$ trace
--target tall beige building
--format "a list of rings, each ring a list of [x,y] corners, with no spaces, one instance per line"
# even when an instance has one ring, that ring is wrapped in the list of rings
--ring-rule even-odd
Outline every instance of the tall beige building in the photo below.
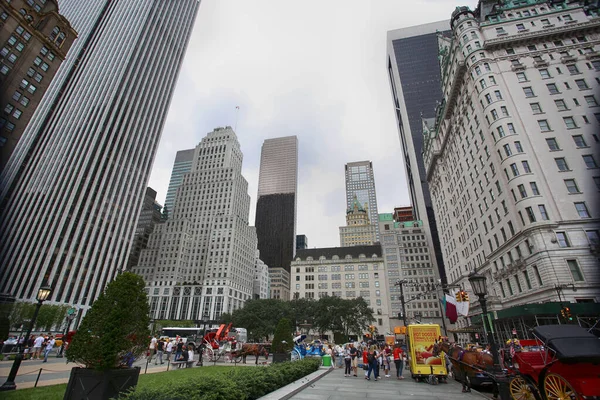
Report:
[[[363,207],[359,202],[356,196],[355,196],[350,208],[346,211],[346,226],[339,227],[340,237],[340,243],[341,247],[372,245],[377,242],[377,230],[374,225],[371,224],[369,219],[368,202]]]
[[[3,111],[0,115],[0,171],[4,168],[49,85],[77,36],[77,34],[65,17],[59,13],[57,0],[13,0],[0,3],[0,67],[0,104]]]
[[[478,9],[457,8],[451,19],[452,38],[439,37],[443,97],[433,120],[425,121],[424,160],[439,229],[448,281],[470,289],[467,277],[474,269],[488,277],[489,290],[488,303],[497,328],[516,326],[521,336],[528,335],[519,327],[536,324],[538,315],[557,315],[562,302],[577,303],[572,308],[579,318],[594,313],[591,303],[600,302],[599,234],[600,222],[600,142],[600,32],[597,4],[585,7],[582,2],[514,1],[480,1]],[[538,311],[524,305],[543,302]],[[472,298],[473,313],[477,315],[479,303]],[[462,318],[458,323],[464,327],[469,323]],[[510,320],[517,314],[522,321]]]

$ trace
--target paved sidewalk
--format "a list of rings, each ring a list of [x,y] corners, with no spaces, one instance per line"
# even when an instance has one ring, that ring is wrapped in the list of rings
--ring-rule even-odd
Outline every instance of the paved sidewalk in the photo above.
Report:
[[[404,380],[396,380],[394,373],[391,378],[383,378],[377,382],[372,379],[368,382],[364,377],[364,371],[359,370],[359,377],[344,377],[343,369],[334,369],[288,399],[295,400],[345,400],[374,399],[385,400],[389,399],[400,400],[447,400],[480,399],[484,398],[479,394],[474,392],[470,393],[462,393],[460,384],[451,379],[446,383],[441,383],[437,385],[430,385],[426,383],[416,383],[405,370]]]

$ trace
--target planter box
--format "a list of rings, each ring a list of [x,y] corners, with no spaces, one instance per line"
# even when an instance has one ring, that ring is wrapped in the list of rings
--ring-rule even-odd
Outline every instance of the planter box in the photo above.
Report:
[[[140,371],[140,367],[102,371],[76,367],[72,368],[67,388],[65,393],[64,400],[79,400],[83,399],[90,400],[104,400],[117,397],[119,393],[123,393],[136,386],[138,381]]]
[[[288,361],[290,361],[290,355],[287,353],[273,353],[273,363],[280,363]]]

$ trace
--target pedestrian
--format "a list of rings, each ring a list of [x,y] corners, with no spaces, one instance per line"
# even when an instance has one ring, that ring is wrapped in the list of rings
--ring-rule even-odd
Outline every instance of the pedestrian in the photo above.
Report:
[[[343,364],[344,366],[345,353],[343,347],[337,344],[334,347],[334,351],[336,355],[337,364],[338,368],[342,368]]]
[[[343,357],[345,365],[345,377],[347,377],[351,376],[353,367],[352,366],[352,356],[350,350],[353,344],[349,344],[346,349]]]
[[[157,340],[155,335],[154,337],[151,338],[151,341],[149,347],[149,362],[151,362],[153,357],[156,353]]]
[[[157,365],[157,362],[160,362],[161,365],[164,364],[163,360],[164,344],[163,340],[159,340],[156,345],[157,351],[157,357],[155,361],[155,365]]]
[[[183,339],[182,341],[181,337],[176,345],[175,360],[176,361],[180,361],[181,356],[182,356],[184,344],[183,343]]]
[[[353,374],[354,377],[357,377],[358,361],[358,354],[359,354],[358,350],[353,343],[349,343],[350,350],[351,362]]]
[[[329,344],[326,349],[325,351],[327,355],[329,355],[331,358],[331,368],[335,368],[335,356],[331,344]]]
[[[168,339],[167,338],[166,351],[166,361],[169,362],[170,362],[170,358],[172,354],[173,348],[173,341]]]
[[[46,345],[44,353],[44,363],[48,361],[47,360],[49,354],[52,350],[55,344],[55,341],[52,335],[49,335],[48,339],[46,341]]]
[[[390,373],[390,361],[391,351],[390,346],[386,344],[384,348],[382,353],[383,365],[385,373],[385,377],[388,378],[391,376]]]
[[[377,371],[378,361],[378,354],[375,346],[371,346],[367,353],[367,358],[368,368],[366,378],[368,380],[370,380],[371,374],[373,371],[374,380],[377,381],[378,379]]]
[[[32,359],[40,359],[40,357],[43,341],[44,343],[44,336],[40,334],[34,341]]]
[[[189,345],[187,346],[188,350],[188,361],[194,361],[194,349],[192,345]],[[188,367],[187,363],[186,366],[187,367]]]
[[[400,380],[405,379],[402,375],[404,362],[403,361],[403,351],[400,345],[396,344],[393,351],[393,357],[394,361],[397,371],[397,379]]]
[[[362,355],[363,367],[365,375],[365,379],[367,379],[368,375],[369,364],[368,355],[368,349],[365,344],[365,346],[362,347]]]

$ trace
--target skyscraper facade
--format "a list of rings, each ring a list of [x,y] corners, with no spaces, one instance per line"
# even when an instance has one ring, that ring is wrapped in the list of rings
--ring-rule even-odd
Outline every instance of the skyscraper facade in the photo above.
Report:
[[[11,293],[19,299],[32,299],[40,285],[48,284],[53,287],[50,302],[72,304],[85,309],[126,264],[133,236],[154,157],[172,94],[199,6],[199,0],[175,0],[167,2],[156,0],[63,0],[60,9],[79,35],[49,88],[1,176],[0,203],[0,291]]]
[[[139,264],[132,270],[144,278],[149,296],[151,316],[158,319],[186,319],[197,320],[208,314],[211,320],[218,320],[222,313],[231,312],[243,306],[246,301],[253,298],[255,277],[257,241],[255,228],[248,225],[250,202],[247,182],[241,174],[243,157],[238,140],[231,127],[217,128],[206,136],[196,148],[191,172],[184,176],[176,197],[172,216],[162,224],[157,225],[148,242],[148,248],[142,251]]]
[[[189,149],[187,150],[182,150],[177,152],[176,155],[166,196],[164,207],[165,208],[167,217],[172,214],[175,201],[174,202],[177,191],[183,180],[183,176],[187,173],[191,171],[195,149]]]
[[[449,21],[442,21],[391,31],[387,35],[387,66],[403,156],[414,218],[429,226],[427,236],[431,246],[434,250],[442,282],[446,281],[443,257],[440,251],[440,241],[422,156],[423,148],[423,139],[422,118],[430,118],[434,116],[436,107],[442,96],[440,85],[440,70],[438,58],[438,35],[449,35]]]
[[[156,201],[157,192],[153,189],[148,187],[145,194],[142,207],[135,232],[132,243],[131,252],[128,261],[128,270],[138,264],[140,254],[142,250],[146,248],[150,235],[154,230],[155,224],[162,222],[161,206]]]
[[[262,147],[261,155],[257,204],[255,222],[261,259],[271,268],[284,268],[289,274],[290,264],[295,254],[296,244],[296,201],[298,170],[298,142],[296,136],[283,137],[265,140]]]
[[[528,337],[526,326],[536,326],[535,311],[523,309],[522,304],[545,304],[544,313],[558,322],[563,302],[577,303],[577,319],[584,318],[587,312],[591,320],[597,321],[598,309],[585,308],[600,301],[599,247],[600,243],[600,173],[600,121],[598,89],[600,84],[600,46],[598,42],[599,6],[582,2],[558,3],[542,1],[514,2],[481,1],[476,11],[462,6],[451,15],[452,39],[440,39],[443,96],[433,121],[428,124],[425,133],[424,160],[438,222],[442,230],[441,242],[450,280],[469,288],[468,275],[474,270],[488,278],[488,309],[494,316],[495,329],[504,341],[511,336],[511,327],[517,327],[519,337]],[[474,301],[473,315],[481,311]],[[462,327],[468,324],[467,319],[458,319]]]
[[[359,162],[353,162],[345,164],[345,184],[346,188],[347,210],[352,210],[354,207],[355,197],[359,204],[367,211],[370,223],[374,228],[376,241],[379,241],[378,213],[373,167],[371,161],[361,161]]]
[[[57,0],[13,0],[0,4],[0,64],[0,103],[3,108],[3,112],[0,117],[0,171],[4,168],[14,149],[53,78],[77,36],[67,19],[59,13]]]

